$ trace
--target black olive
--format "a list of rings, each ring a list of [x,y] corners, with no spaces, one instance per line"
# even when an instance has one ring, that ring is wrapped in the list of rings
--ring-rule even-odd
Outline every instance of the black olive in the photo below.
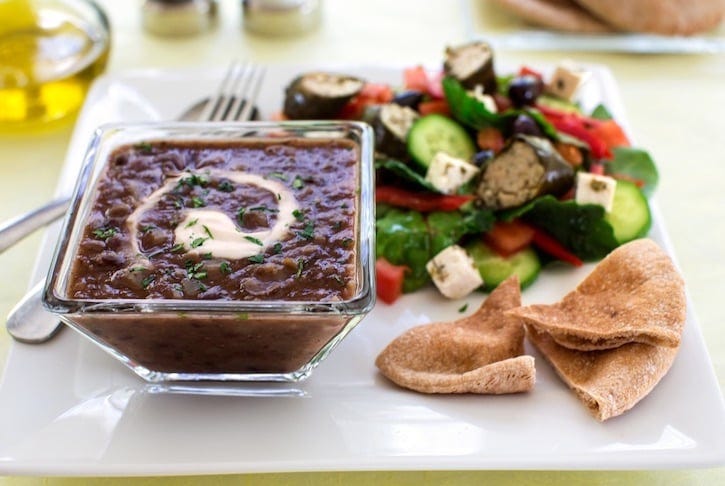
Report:
[[[406,90],[395,95],[392,102],[398,105],[412,108],[416,111],[420,103],[423,99],[424,95],[422,92],[415,90]]]
[[[510,126],[510,136],[522,134],[523,135],[544,136],[538,124],[531,117],[524,114],[520,114],[515,117]]]
[[[538,77],[531,75],[523,75],[515,77],[511,81],[508,90],[508,95],[513,105],[517,107],[528,106],[533,105],[541,94],[543,90],[543,83]]]
[[[484,150],[480,151],[475,154],[472,161],[475,166],[480,167],[486,162],[492,158],[493,158],[495,154],[493,150],[489,149]]]

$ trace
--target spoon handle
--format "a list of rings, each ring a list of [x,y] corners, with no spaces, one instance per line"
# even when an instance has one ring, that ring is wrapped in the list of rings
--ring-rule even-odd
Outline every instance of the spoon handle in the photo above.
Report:
[[[37,229],[48,224],[63,215],[68,209],[70,202],[69,198],[61,198],[50,202],[43,206],[27,213],[0,224],[0,253],[4,251]]]
[[[52,338],[62,327],[62,323],[58,321],[57,317],[44,309],[41,303],[41,297],[44,287],[45,281],[41,280],[38,284],[35,285],[11,311],[7,318],[6,327],[9,334],[16,340],[23,343],[36,344],[42,343]]]

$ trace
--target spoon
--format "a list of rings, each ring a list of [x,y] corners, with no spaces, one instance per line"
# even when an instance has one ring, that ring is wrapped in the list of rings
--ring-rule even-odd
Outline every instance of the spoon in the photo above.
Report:
[[[30,344],[39,344],[51,340],[64,325],[53,314],[45,310],[40,302],[46,280],[41,280],[17,303],[8,316],[6,323],[6,327],[10,335],[17,341]]]

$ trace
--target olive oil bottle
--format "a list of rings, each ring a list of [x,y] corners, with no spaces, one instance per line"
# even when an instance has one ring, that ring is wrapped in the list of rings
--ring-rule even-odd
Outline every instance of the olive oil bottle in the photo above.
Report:
[[[91,2],[80,1],[0,0],[0,131],[29,128],[63,118],[76,112],[82,104],[91,81],[102,72],[107,61],[110,43],[108,22],[104,14]]]

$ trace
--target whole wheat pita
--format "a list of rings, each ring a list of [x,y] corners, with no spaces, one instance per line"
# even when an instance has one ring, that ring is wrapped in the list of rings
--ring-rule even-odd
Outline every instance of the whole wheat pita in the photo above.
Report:
[[[583,351],[609,349],[633,342],[670,347],[678,346],[686,318],[686,300],[684,283],[669,256],[653,240],[641,239],[620,246],[599,263],[591,273],[576,288],[557,303],[549,305],[532,305],[511,310],[509,314],[523,319],[528,324],[549,334],[556,343],[567,348]]]
[[[624,345],[614,349],[588,352],[572,350],[559,345],[546,333],[527,325],[526,330],[529,339],[553,367],[562,380],[571,388],[593,416],[599,420],[603,421],[621,414],[630,409],[648,394],[669,370],[679,348],[654,346],[634,343]]]
[[[452,322],[427,324],[410,329],[393,340],[377,357],[376,365],[384,376],[402,387],[425,393],[465,393],[496,394],[522,392],[532,390],[535,380],[534,358],[522,355],[524,332],[520,319],[504,315],[505,311],[520,306],[520,292],[518,279],[514,276],[499,285],[489,296],[475,313]]]

